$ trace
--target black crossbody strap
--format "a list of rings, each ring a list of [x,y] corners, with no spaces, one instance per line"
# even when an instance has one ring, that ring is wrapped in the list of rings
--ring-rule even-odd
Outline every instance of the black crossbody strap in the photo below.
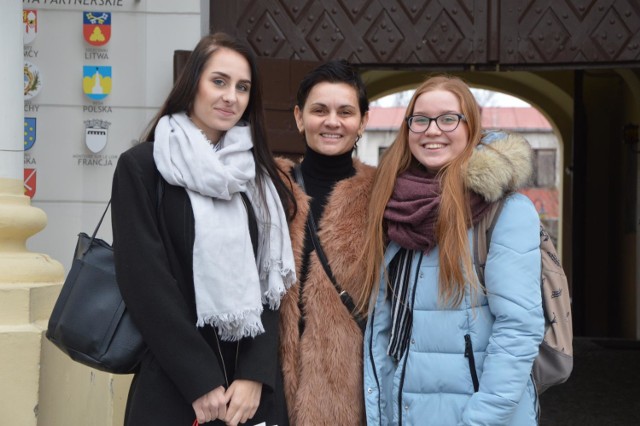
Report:
[[[321,262],[326,274],[333,284],[340,295],[346,293],[340,287],[335,278],[329,265],[328,260],[320,243],[317,233],[317,228],[313,214],[309,212],[306,223],[309,232],[308,232],[319,259]],[[296,181],[306,193],[306,189],[304,185],[304,181],[299,163],[294,168],[294,177]]]
[[[341,300],[349,312],[353,315],[355,320],[363,331],[367,322],[357,314],[356,306],[351,297],[346,291],[341,288],[332,272],[327,258],[317,234],[317,227],[312,212],[309,212],[307,219],[307,224],[308,232],[317,255],[327,276],[330,280],[338,293]],[[299,164],[294,166],[294,178],[306,194],[303,177]]]
[[[336,280],[329,265],[328,260],[320,243],[317,233],[317,228],[313,216],[310,212],[307,219],[307,225],[312,242],[317,254],[319,259],[321,262],[326,274],[333,284],[338,292],[341,296],[347,292],[342,290]]]

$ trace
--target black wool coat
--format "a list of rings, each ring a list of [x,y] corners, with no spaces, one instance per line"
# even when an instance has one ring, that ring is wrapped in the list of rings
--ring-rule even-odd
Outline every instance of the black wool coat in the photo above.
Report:
[[[196,311],[193,280],[192,256],[195,233],[193,212],[186,189],[163,182],[161,196],[158,190],[159,175],[153,157],[153,142],[144,142],[123,153],[120,157],[114,174],[111,199],[112,205],[113,243],[117,280],[124,300],[149,349],[132,383],[129,393],[124,426],[152,425],[165,426],[191,426],[195,418],[192,401],[221,385],[226,387],[235,379],[246,379],[263,383],[261,404],[255,417],[247,423],[252,425],[264,421],[281,426],[288,423],[283,393],[281,370],[278,358],[278,330],[279,312],[265,308],[262,317],[265,333],[253,338],[246,338],[236,342],[223,342],[211,326],[196,327]],[[233,277],[229,277],[229,285],[233,285]],[[206,424],[224,424],[219,421]]]

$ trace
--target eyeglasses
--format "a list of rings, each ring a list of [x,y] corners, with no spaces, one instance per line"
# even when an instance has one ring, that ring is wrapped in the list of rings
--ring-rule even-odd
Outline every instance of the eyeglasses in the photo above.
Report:
[[[428,117],[421,115],[412,115],[406,118],[407,123],[410,130],[415,133],[423,133],[428,129],[432,121],[435,121],[437,127],[444,132],[452,132],[457,128],[461,120],[466,121],[465,115],[453,113],[447,113],[434,118]]]

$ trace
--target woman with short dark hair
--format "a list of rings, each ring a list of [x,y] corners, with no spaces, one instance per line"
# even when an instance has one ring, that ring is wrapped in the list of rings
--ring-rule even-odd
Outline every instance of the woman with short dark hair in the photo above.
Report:
[[[364,223],[374,169],[353,158],[353,150],[364,131],[368,118],[368,102],[365,87],[357,71],[346,62],[337,60],[324,63],[307,74],[300,83],[294,113],[298,130],[304,138],[305,154],[300,164],[281,159],[281,166],[297,184],[293,189],[299,210],[290,226],[299,282],[284,296],[281,308],[281,350],[285,389],[291,425],[364,425],[364,410],[362,392],[362,331],[358,323],[362,320],[353,302],[361,289],[361,268],[356,260],[363,241]]]

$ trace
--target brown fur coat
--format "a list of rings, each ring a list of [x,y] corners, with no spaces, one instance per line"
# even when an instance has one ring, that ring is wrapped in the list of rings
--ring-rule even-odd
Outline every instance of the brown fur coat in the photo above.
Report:
[[[280,349],[284,379],[284,384],[290,422],[295,426],[316,425],[355,425],[364,424],[364,412],[362,366],[362,334],[351,313],[345,308],[335,288],[327,276],[316,254],[312,252],[302,296],[305,324],[303,335],[299,336],[299,321],[301,313],[299,307],[300,287],[297,283],[287,293],[281,302]],[[375,169],[354,159],[356,175],[339,182],[329,196],[319,227],[319,238],[337,282],[351,295],[357,282],[351,278],[355,271],[363,269],[357,265],[357,257],[363,245],[364,235],[363,226]],[[309,212],[309,197],[294,183],[294,192],[298,205],[298,214],[290,225],[290,231],[298,276],[300,272],[304,243],[306,217]],[[278,166],[291,176],[292,161],[278,159]]]

